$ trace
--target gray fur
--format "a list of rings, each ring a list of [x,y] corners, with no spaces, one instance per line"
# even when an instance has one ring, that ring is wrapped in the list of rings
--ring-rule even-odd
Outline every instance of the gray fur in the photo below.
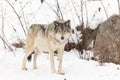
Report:
[[[28,69],[26,67],[26,62],[28,58],[30,61],[31,55],[33,52],[34,50],[34,54],[33,67],[35,69],[37,68],[36,64],[36,60],[39,53],[42,52],[48,52],[50,57],[51,69],[52,72],[55,73],[56,73],[54,62],[54,51],[57,51],[59,59],[58,72],[59,74],[63,74],[64,72],[62,70],[62,59],[63,55],[64,47],[68,39],[71,35],[72,31],[71,33],[70,22],[70,20],[66,21],[62,20],[59,20],[55,21],[53,23],[44,25],[45,24],[35,24],[31,25],[30,29],[28,30],[28,34],[26,40],[26,44],[25,51],[26,55],[24,56],[22,65],[22,69],[24,70]]]

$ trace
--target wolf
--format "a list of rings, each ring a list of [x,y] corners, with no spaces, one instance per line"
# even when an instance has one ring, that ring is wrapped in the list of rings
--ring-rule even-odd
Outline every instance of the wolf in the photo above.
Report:
[[[70,24],[70,20],[65,21],[65,20],[60,19],[60,20],[53,21],[52,23],[48,24],[35,24],[31,25],[28,31],[27,37],[26,38],[25,55],[22,62],[22,68],[23,70],[27,70],[26,65],[27,59],[29,59],[30,61],[32,53],[34,53],[33,65],[33,69],[37,69],[36,60],[40,52],[46,52],[50,55],[49,56],[51,67],[51,69],[52,73],[56,73],[54,61],[54,52],[57,51],[59,60],[58,69],[58,73],[60,74],[64,74],[63,70],[62,69],[62,59],[63,55],[64,47],[72,33]]]

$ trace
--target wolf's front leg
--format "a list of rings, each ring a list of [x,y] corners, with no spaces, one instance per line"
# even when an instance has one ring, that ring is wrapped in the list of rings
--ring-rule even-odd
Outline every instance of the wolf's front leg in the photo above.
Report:
[[[35,53],[33,63],[33,69],[37,69],[37,66],[36,61],[39,54],[39,50],[35,51]]]
[[[58,51],[59,62],[58,69],[58,73],[64,75],[64,73],[62,69],[62,63],[63,53],[63,49],[59,50]]]
[[[49,54],[51,66],[52,73],[56,73],[54,61],[54,51],[49,51]]]

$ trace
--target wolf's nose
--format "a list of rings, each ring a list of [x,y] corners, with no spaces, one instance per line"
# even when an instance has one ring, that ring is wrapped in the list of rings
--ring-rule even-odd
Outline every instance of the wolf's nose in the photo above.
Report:
[[[61,40],[65,39],[63,38],[65,37],[61,37]]]

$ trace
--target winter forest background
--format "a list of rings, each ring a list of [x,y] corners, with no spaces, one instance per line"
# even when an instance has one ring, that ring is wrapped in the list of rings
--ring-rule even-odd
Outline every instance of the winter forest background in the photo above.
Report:
[[[120,46],[120,37],[119,39],[120,33],[120,24],[120,15],[119,17],[120,11],[120,1],[118,0],[0,0],[0,76],[1,74],[0,79],[3,80],[15,80],[17,79],[26,80],[78,80],[82,79],[83,80],[119,80],[120,78],[120,54],[119,50]],[[21,69],[21,65],[22,59],[24,55],[24,48],[26,37],[27,31],[29,28],[31,24],[48,24],[58,19],[71,20],[71,25],[73,34],[66,45],[63,60],[63,68],[65,72],[65,75],[53,74],[50,71],[50,69],[49,58],[47,54],[43,54],[39,56],[38,63],[38,69],[34,70],[33,71],[31,63],[26,64],[30,70],[26,71],[22,71]],[[55,56],[55,61],[56,65],[58,63],[57,58],[57,56]],[[98,26],[100,28],[97,30]]]

